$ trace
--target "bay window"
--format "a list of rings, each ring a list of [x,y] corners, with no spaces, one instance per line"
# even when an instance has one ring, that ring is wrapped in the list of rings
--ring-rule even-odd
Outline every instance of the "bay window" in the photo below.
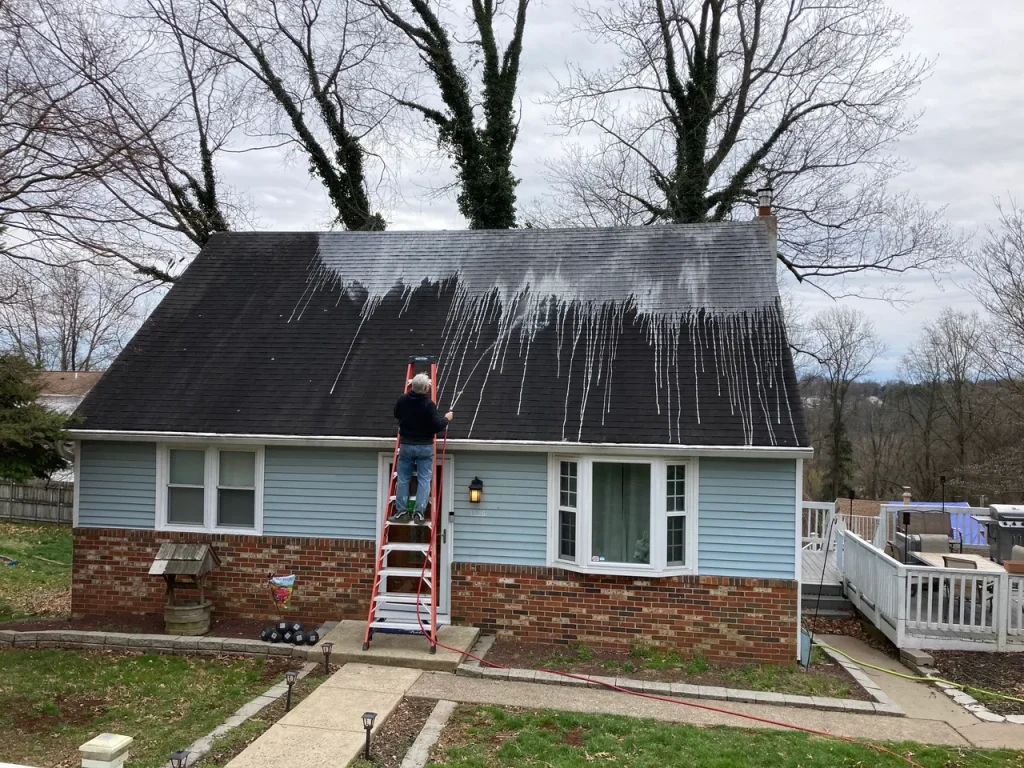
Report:
[[[695,487],[696,459],[678,460],[624,457],[554,457],[551,462],[552,496],[549,557],[552,564],[604,573],[687,573],[695,571]]]
[[[228,533],[260,533],[262,529],[262,497],[263,447],[204,447],[160,445],[157,454],[157,482],[156,517],[158,529],[189,531],[218,531]]]

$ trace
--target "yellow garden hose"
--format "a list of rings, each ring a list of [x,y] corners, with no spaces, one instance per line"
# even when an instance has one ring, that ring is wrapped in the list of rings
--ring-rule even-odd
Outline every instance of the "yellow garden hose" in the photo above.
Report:
[[[860,666],[912,681],[940,682],[961,690],[976,691],[987,696],[1024,704],[1024,699],[1018,698],[977,687],[958,683],[940,678],[911,675],[897,672],[892,670],[870,664],[854,658],[848,654],[819,640],[814,643],[816,645],[839,654]]]

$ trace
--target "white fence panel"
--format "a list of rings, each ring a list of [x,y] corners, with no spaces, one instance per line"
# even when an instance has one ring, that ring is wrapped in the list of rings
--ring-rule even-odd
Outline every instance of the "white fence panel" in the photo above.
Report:
[[[1024,576],[1011,576],[1007,579],[1008,585],[1007,589],[1008,595],[1007,635],[1018,637],[1024,635]]]

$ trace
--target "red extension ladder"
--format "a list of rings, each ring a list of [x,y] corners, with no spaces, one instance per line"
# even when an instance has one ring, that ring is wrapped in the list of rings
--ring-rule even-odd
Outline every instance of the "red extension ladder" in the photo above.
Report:
[[[385,507],[363,646],[364,651],[368,651],[375,632],[410,634],[425,633],[430,643],[430,653],[436,653],[438,596],[437,581],[438,532],[441,508],[437,461],[437,437],[434,438],[434,468],[429,489],[416,488],[416,494],[428,493],[430,498],[424,523],[418,524],[411,521],[395,522],[391,520],[398,511],[396,507],[397,464],[401,441],[397,434],[392,459],[388,491],[385,497]],[[409,390],[417,365],[429,364],[432,401],[437,403],[437,357],[412,357],[408,359],[404,392]],[[394,588],[396,583],[407,587],[415,586],[415,590]],[[423,563],[402,562],[414,560],[422,555]],[[429,607],[429,619],[424,615]]]

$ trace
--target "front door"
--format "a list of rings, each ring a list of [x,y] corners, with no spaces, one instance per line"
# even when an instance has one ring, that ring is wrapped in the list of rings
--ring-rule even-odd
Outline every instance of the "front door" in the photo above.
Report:
[[[441,515],[435,515],[436,523],[439,527],[438,552],[438,615],[447,621],[449,613],[451,555],[452,550],[453,472],[451,455],[445,457],[443,468],[439,459],[435,463],[435,479],[441,492],[440,507]],[[379,455],[378,499],[377,510],[377,544],[379,548],[390,478],[393,468],[393,453]],[[417,543],[429,541],[429,528],[416,526],[390,526],[390,543]],[[392,552],[387,560],[391,567],[412,568],[422,568],[423,556],[417,552]],[[418,577],[388,577],[387,591],[416,593]],[[410,495],[416,494],[416,478],[414,473],[410,487]]]

